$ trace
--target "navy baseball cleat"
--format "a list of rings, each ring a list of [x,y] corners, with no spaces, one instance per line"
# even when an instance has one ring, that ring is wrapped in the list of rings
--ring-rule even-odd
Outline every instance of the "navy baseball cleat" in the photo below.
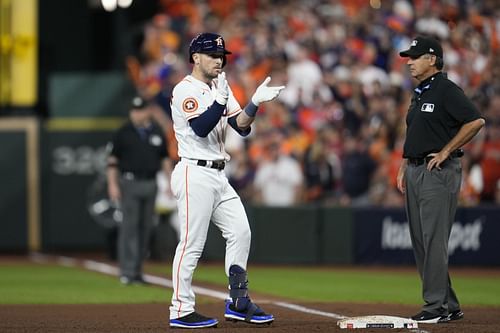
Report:
[[[197,313],[198,312],[194,312],[183,317],[175,319],[170,319],[170,327],[175,328],[187,328],[191,329],[202,328],[217,327],[218,321],[213,318],[209,318]]]
[[[231,321],[243,321],[248,323],[259,324],[270,323],[274,320],[274,316],[266,313],[254,303],[251,300],[248,296],[248,280],[246,271],[241,267],[237,265],[231,265],[229,269],[229,289],[230,299],[226,299],[225,308],[225,319]]]
[[[267,323],[269,324],[274,321],[274,316],[271,314],[267,314],[254,303],[250,303],[246,310],[242,311],[238,311],[233,304],[232,300],[228,299],[225,305],[225,317],[227,321],[242,321],[255,324],[263,324]]]

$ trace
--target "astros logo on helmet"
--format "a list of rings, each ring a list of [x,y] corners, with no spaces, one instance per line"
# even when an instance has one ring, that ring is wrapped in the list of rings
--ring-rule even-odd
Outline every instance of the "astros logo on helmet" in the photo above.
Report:
[[[223,66],[226,64],[226,55],[232,53],[225,49],[225,45],[224,40],[220,35],[213,33],[201,33],[192,39],[189,48],[189,59],[190,63],[194,63],[192,56],[194,53],[198,53],[213,54],[219,53],[224,55]]]

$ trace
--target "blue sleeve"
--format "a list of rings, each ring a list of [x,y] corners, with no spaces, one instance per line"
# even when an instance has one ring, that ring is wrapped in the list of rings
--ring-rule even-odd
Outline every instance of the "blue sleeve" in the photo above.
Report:
[[[226,106],[218,103],[216,101],[204,112],[198,117],[190,120],[190,125],[193,130],[195,134],[201,137],[206,137],[215,127],[219,121],[224,111]]]
[[[237,116],[234,116],[230,118],[229,117],[228,122],[232,128],[238,132],[241,136],[246,136],[251,132],[251,128],[250,125],[247,129],[243,130],[238,127],[237,122],[236,120]]]
[[[242,136],[247,136],[251,131],[250,125],[247,129],[243,130],[238,127],[236,119],[236,116],[235,116],[228,119],[228,122],[231,126],[234,129]],[[255,117],[256,114],[258,110],[257,106],[251,102],[250,101],[246,107],[245,107],[243,111],[250,117]]]

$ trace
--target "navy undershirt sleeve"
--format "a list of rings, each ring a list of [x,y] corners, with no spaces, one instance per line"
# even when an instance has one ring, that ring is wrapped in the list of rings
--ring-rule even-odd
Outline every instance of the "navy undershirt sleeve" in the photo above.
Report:
[[[251,132],[251,128],[250,126],[247,128],[243,130],[238,127],[236,119],[236,116],[235,116],[228,119],[228,122],[231,126],[234,129],[242,136],[246,136]],[[257,106],[251,102],[250,101],[246,107],[245,107],[243,111],[250,117],[255,117],[256,114],[258,110]]]
[[[190,120],[190,125],[193,130],[195,134],[201,137],[206,137],[215,127],[219,121],[221,117],[226,106],[218,103],[216,101],[204,112],[196,118]]]
[[[247,128],[243,130],[238,127],[236,118],[238,117],[236,116],[234,116],[230,118],[229,117],[228,122],[232,128],[236,131],[242,136],[246,136],[251,132],[251,128],[250,126]]]

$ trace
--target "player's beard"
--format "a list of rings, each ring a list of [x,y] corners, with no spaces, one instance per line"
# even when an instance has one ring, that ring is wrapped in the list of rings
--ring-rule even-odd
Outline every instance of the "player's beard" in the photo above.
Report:
[[[218,68],[213,68],[212,70],[208,70],[204,68],[200,68],[202,75],[208,80],[206,81],[210,81],[216,78],[220,72],[221,71],[216,69]]]

